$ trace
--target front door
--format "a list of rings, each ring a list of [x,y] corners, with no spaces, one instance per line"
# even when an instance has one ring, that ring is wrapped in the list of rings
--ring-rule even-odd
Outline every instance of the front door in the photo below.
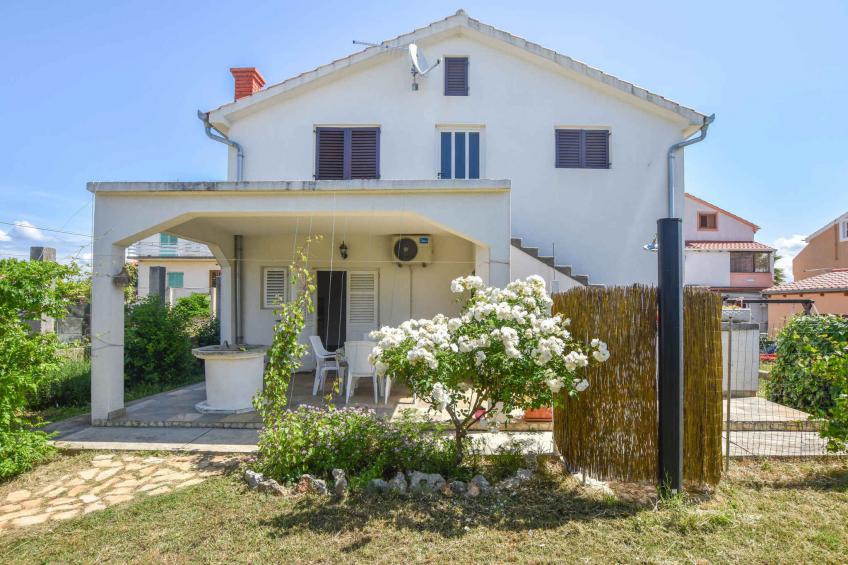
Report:
[[[347,273],[343,271],[317,271],[316,305],[317,333],[328,351],[334,351],[344,345],[346,338],[347,314]]]

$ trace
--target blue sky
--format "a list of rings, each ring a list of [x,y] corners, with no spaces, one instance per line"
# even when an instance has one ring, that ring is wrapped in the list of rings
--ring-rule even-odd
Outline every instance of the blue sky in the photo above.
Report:
[[[473,17],[556,50],[717,118],[707,142],[686,150],[686,189],[760,225],[759,241],[779,244],[785,255],[798,250],[799,239],[848,209],[848,123],[842,115],[848,95],[848,2],[835,0],[747,2],[529,2],[241,2],[89,1],[3,2],[0,6],[0,97],[3,132],[0,139],[0,256],[19,256],[34,244],[57,246],[61,257],[87,257],[85,233],[90,231],[91,199],[84,186],[88,180],[217,180],[225,176],[225,148],[205,138],[195,112],[231,100],[233,86],[228,70],[232,66],[257,66],[271,84],[354,51],[353,38],[378,42],[452,14],[461,6]],[[61,229],[72,234],[40,231],[29,226]]]

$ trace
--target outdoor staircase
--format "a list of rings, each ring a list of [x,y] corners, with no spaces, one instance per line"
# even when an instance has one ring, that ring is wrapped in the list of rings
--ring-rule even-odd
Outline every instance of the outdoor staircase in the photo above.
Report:
[[[572,267],[569,265],[557,265],[554,256],[540,255],[538,247],[527,247],[523,245],[521,238],[512,237],[511,244],[515,247],[564,275],[575,280],[584,286],[599,287],[606,286],[602,284],[591,284],[588,275],[578,274],[572,274]]]

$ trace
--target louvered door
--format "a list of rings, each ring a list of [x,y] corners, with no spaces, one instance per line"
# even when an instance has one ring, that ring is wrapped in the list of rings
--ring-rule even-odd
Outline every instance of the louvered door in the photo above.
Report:
[[[347,339],[354,341],[367,339],[366,334],[378,328],[379,316],[378,271],[349,271],[347,279]]]

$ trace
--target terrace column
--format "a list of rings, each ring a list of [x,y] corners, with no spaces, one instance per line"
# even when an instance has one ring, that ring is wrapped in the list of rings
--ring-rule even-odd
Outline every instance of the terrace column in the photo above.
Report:
[[[120,273],[125,263],[125,247],[119,246],[104,238],[95,237],[93,248],[94,257],[92,279],[91,332],[91,384],[92,424],[120,416],[124,413],[124,296],[123,287],[114,283],[114,276]]]
[[[502,288],[508,284],[510,280],[509,245],[503,246],[498,245],[488,246],[475,245],[475,273],[482,278],[486,285]]]

